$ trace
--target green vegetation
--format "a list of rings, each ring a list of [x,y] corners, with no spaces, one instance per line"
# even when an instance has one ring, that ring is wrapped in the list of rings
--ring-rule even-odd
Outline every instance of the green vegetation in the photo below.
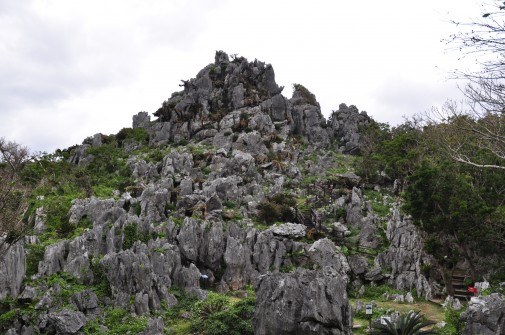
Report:
[[[149,233],[148,231],[139,229],[138,225],[130,224],[123,227],[123,236],[124,236],[122,248],[124,250],[130,249],[133,245],[135,241],[140,241],[146,243],[151,239],[155,239],[159,236],[155,233]]]
[[[106,316],[101,320],[97,319],[88,322],[84,329],[84,334],[102,334],[111,335],[134,334],[138,334],[146,329],[148,320],[146,316],[132,316],[130,312],[124,309],[118,308],[106,308],[104,311]],[[101,332],[100,325],[103,324],[108,328],[105,332]]]
[[[123,147],[125,143],[132,142],[143,144],[148,144],[149,140],[149,135],[145,128],[134,128],[136,129],[128,128],[122,128],[116,136],[117,143],[119,147]]]
[[[296,84],[296,82],[293,86],[294,91],[299,93],[309,104],[313,105],[317,105],[317,101],[315,95],[302,85],[300,84]]]
[[[389,301],[386,299],[384,299],[384,294],[392,295],[395,294],[400,294],[404,295],[409,291],[399,291],[388,285],[366,285],[365,288],[365,292],[362,298],[364,298],[376,301]],[[357,297],[357,290],[353,290],[348,294],[352,297]],[[415,290],[411,292],[416,297]]]
[[[469,263],[473,278],[477,279],[474,263],[479,256],[505,251],[505,239],[499,238],[505,230],[505,214],[503,203],[503,190],[495,185],[505,185],[505,176],[500,169],[495,167],[499,159],[483,145],[482,150],[476,150],[471,154],[468,150],[466,158],[479,161],[480,166],[464,163],[455,159],[447,146],[457,143],[470,145],[484,125],[490,124],[486,118],[496,121],[496,116],[490,114],[479,119],[466,116],[454,116],[438,123],[407,122],[399,127],[391,129],[386,125],[375,123],[363,130],[364,144],[361,153],[363,159],[357,170],[366,182],[378,182],[391,185],[392,181],[396,180],[397,189],[395,191],[405,199],[403,210],[414,217],[414,222],[427,234],[425,250],[434,255],[440,267],[450,269],[454,267],[459,260],[464,259]],[[389,207],[383,202],[382,195],[368,191],[364,194],[370,201],[375,212],[380,216],[388,215]],[[498,267],[492,269],[497,273],[504,271]],[[464,128],[476,130],[472,133],[466,132]],[[383,170],[387,176],[377,174]]]
[[[396,311],[405,315],[413,311],[425,315],[427,319],[437,323],[446,320],[443,308],[438,304],[426,301],[418,301],[414,304],[402,303],[391,301],[384,301],[372,299],[371,300],[375,301],[376,305],[373,309],[372,319],[377,319],[385,315],[389,315],[395,311]],[[362,309],[355,314],[353,318],[353,325],[360,327],[353,330],[353,334],[360,335],[368,334],[366,330],[369,324],[369,316],[367,316],[364,309]],[[351,298],[350,302],[354,307],[357,300]],[[365,299],[365,301],[370,301],[369,299]]]
[[[380,217],[384,217],[388,215],[390,213],[391,209],[391,205],[388,203],[384,201],[384,195],[379,192],[371,190],[365,190],[364,195],[365,199],[371,202],[372,208],[375,214],[376,214]]]
[[[191,323],[190,329],[194,332],[203,332],[209,335],[231,334],[232,335],[253,335],[253,329],[251,320],[254,312],[254,304],[255,300],[252,298],[247,298],[238,302],[231,304],[228,297],[210,292],[206,300],[197,302],[194,307],[193,312],[196,317]]]
[[[279,221],[283,222],[287,222],[295,220],[295,214],[292,208],[296,206],[296,201],[293,195],[285,193],[278,193],[265,200],[258,204],[258,216],[260,220],[268,224],[272,224]]]
[[[372,329],[367,333],[373,335],[421,335],[436,334],[436,332],[432,330],[422,330],[425,328],[434,324],[434,322],[428,321],[423,321],[423,315],[418,312],[410,312],[406,314],[401,314],[397,319],[391,322],[387,320],[385,325],[378,323],[372,323]]]
[[[111,296],[112,292],[109,280],[108,280],[104,270],[104,266],[100,263],[100,259],[96,257],[90,256],[90,268],[92,272],[93,276],[93,284],[94,288],[93,289],[95,293],[98,297]]]
[[[26,276],[29,277],[38,273],[38,264],[43,258],[45,250],[45,246],[38,244],[27,244],[25,247],[27,251],[26,262]]]
[[[448,308],[445,312],[444,316],[444,320],[447,324],[440,330],[439,334],[442,335],[458,335],[462,333],[464,326],[464,322],[460,319],[461,311],[456,311],[451,308]]]
[[[176,287],[172,287],[170,291],[177,298],[178,302],[172,309],[166,309],[162,315],[166,328],[172,334],[181,335],[199,333],[218,335],[223,334],[242,335],[253,334],[252,322],[252,318],[254,310],[255,298],[251,289],[247,290],[249,298],[239,298],[209,291],[207,299],[202,301],[193,296],[187,294]]]

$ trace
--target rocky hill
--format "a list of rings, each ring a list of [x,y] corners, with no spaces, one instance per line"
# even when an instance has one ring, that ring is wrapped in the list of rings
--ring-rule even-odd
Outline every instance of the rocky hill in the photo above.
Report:
[[[348,293],[363,291],[364,285],[386,283],[399,290],[415,290],[419,297],[430,298],[438,287],[426,278],[430,257],[423,253],[420,232],[399,209],[398,199],[386,188],[376,185],[365,185],[353,171],[361,146],[361,131],[374,121],[355,107],[342,104],[326,121],[314,95],[302,85],[295,84],[292,98],[282,96],[271,65],[217,52],[214,60],[193,78],[181,82],[182,91],[173,93],[154,114],[154,121],[145,111],[133,116],[133,128],[125,128],[115,135],[94,135],[79,145],[48,156],[31,170],[32,177],[41,181],[34,192],[28,219],[35,227],[24,239],[11,246],[0,264],[0,332],[8,334],[121,334],[128,333],[157,334],[210,333],[205,322],[221,322],[220,327],[243,327],[221,331],[233,334],[352,334],[352,312]],[[243,298],[243,306],[226,309],[218,293]],[[177,328],[177,319],[200,320],[190,330]],[[187,301],[193,301],[197,307],[184,310]],[[200,304],[191,299],[212,302]],[[253,320],[243,324],[237,320]]]

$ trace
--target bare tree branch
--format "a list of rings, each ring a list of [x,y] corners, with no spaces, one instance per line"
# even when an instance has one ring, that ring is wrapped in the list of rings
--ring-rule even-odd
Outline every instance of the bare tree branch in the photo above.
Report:
[[[25,165],[29,160],[29,153],[28,149],[14,142],[7,141],[0,137],[0,257],[8,250],[9,246],[21,239],[26,231],[27,225],[23,222],[23,218],[28,208],[27,199],[30,188],[22,182],[20,174]]]

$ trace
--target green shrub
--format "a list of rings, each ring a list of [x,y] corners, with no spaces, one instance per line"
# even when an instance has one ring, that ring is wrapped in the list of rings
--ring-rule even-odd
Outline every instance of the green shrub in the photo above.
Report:
[[[136,240],[137,229],[135,225],[131,224],[124,226],[123,233],[124,234],[122,248],[124,250],[130,249],[133,245],[133,244]]]
[[[120,130],[116,136],[116,139],[119,147],[123,147],[124,143],[129,142],[136,142],[142,144],[147,144],[149,141],[149,135],[145,128],[134,128],[136,129],[129,128],[124,128]]]
[[[194,307],[194,314],[198,316],[202,320],[206,320],[212,315],[216,313],[224,310],[228,307],[229,303],[228,299],[226,296],[212,292],[209,292],[206,300],[197,302]]]
[[[25,246],[28,252],[26,258],[26,277],[30,277],[38,273],[38,266],[39,262],[43,260],[45,250],[45,246],[38,244],[29,244]]]
[[[100,263],[100,259],[92,256],[90,256],[90,268],[92,272],[93,276],[93,281],[94,291],[97,296],[111,296],[112,294],[110,283],[106,275],[104,270],[104,266]]]
[[[131,206],[133,209],[135,215],[140,216],[141,214],[141,206],[140,202],[137,202],[131,205]]]
[[[279,221],[283,222],[287,222],[295,220],[295,214],[292,208],[296,206],[296,200],[292,195],[284,193],[278,193],[267,199],[263,201],[257,206],[258,210],[258,215],[259,219],[268,224],[272,224]]]
[[[458,335],[462,333],[464,327],[464,323],[460,318],[460,316],[461,312],[456,311],[451,308],[447,308],[444,315],[445,316],[444,320],[446,324],[441,330],[440,328],[439,334],[444,335]]]
[[[254,312],[255,298],[250,298],[244,299],[238,302],[234,305],[230,305],[226,296],[215,294],[211,294],[206,301],[198,302],[197,305],[206,306],[204,309],[199,309],[198,317],[191,322],[191,330],[194,332],[204,333],[208,335],[219,335],[223,334],[236,335],[253,335],[252,317]],[[205,314],[200,313],[205,309]]]
[[[293,86],[294,91],[299,93],[309,104],[313,105],[317,105],[317,103],[315,95],[302,85],[300,84],[296,84],[296,82]]]
[[[17,309],[12,309],[4,313],[0,314],[0,330],[7,330],[7,329],[17,317],[18,311]]]
[[[106,333],[108,335],[137,334],[143,331],[147,328],[147,317],[132,316],[127,310],[120,308],[115,308],[113,309],[105,310],[105,314],[104,323],[108,329]],[[85,329],[85,334],[94,334],[97,328],[97,324],[93,322],[89,322]]]

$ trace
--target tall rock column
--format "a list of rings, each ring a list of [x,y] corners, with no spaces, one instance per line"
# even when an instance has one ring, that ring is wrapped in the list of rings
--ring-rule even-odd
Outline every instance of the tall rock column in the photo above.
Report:
[[[26,272],[26,264],[25,251],[22,245],[17,243],[10,247],[4,255],[0,257],[0,300],[10,297],[15,298],[20,294],[21,285]]]

